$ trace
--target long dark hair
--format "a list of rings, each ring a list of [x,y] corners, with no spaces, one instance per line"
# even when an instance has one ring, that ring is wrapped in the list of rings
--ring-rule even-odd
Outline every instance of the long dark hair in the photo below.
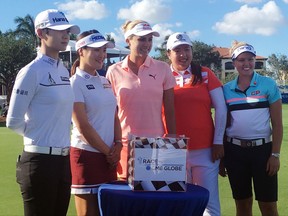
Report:
[[[80,64],[80,58],[77,50],[77,58],[74,62],[71,68],[70,75],[72,76],[76,73],[76,69]],[[78,41],[83,38],[87,36],[95,33],[99,33],[99,31],[95,30],[88,30],[90,31],[85,31],[78,35],[76,41]],[[87,47],[81,47],[85,49]]]
[[[202,72],[202,67],[201,65],[196,63],[192,61],[191,62],[191,70],[193,77],[194,77],[192,82],[191,85],[193,85],[193,86],[197,84],[202,82],[202,75],[201,70]]]

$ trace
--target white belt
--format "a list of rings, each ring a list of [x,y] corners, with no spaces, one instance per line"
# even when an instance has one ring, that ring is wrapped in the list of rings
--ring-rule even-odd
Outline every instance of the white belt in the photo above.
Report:
[[[34,153],[47,154],[54,155],[65,156],[69,155],[70,149],[70,147],[63,148],[51,147],[47,147],[31,145],[24,146],[24,151],[27,152]]]
[[[239,139],[235,138],[227,137],[227,141],[233,144],[243,147],[249,147],[260,146],[266,143],[272,142],[271,141],[271,139],[269,138],[252,139],[251,140],[245,139]]]

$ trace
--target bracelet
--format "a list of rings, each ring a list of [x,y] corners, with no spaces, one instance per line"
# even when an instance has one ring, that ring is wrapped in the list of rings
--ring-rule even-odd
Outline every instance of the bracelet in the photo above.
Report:
[[[122,145],[120,146],[123,146],[122,141],[123,140],[114,140],[114,143],[117,144],[118,143]]]
[[[271,153],[271,156],[278,158],[280,158],[280,153]]]

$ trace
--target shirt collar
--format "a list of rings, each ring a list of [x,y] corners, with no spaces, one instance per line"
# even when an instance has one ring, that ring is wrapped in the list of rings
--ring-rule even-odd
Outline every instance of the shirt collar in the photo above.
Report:
[[[47,64],[51,65],[53,67],[58,67],[58,66],[60,59],[57,60],[50,57],[46,55],[41,53],[42,52],[38,52],[37,54],[37,58],[42,59],[40,60]]]
[[[259,73],[258,75],[255,71],[253,74],[252,80],[251,78],[250,86],[257,86],[257,80],[258,82]]]
[[[123,70],[128,71],[128,64],[129,56],[131,55],[127,55],[122,62],[122,65],[121,66]],[[144,67],[150,67],[150,66],[152,63],[152,58],[149,56],[147,56],[143,64]]]
[[[127,55],[123,60],[121,66],[123,70],[128,71],[128,63],[129,55]]]
[[[189,65],[189,66],[186,70],[180,71],[178,71],[174,70],[172,63],[170,66],[171,71],[172,71],[174,76],[181,76],[188,75],[187,72],[188,72],[190,76],[192,74],[191,69],[191,65]]]
[[[97,71],[96,72],[96,76],[93,76],[86,72],[80,69],[79,68],[78,66],[76,69],[76,74],[87,80],[88,80],[94,77],[99,77],[99,75]]]
[[[257,86],[257,82],[258,80],[259,74],[258,74],[255,72],[253,72],[253,74],[252,78],[250,82],[250,86]],[[231,89],[237,89],[238,87],[238,86],[237,82],[238,84],[239,74],[236,79],[232,80]]]

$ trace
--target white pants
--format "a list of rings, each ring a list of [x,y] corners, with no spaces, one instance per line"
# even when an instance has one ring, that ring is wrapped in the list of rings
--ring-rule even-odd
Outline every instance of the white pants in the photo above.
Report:
[[[203,215],[206,216],[220,216],[220,204],[219,197],[218,182],[218,178],[219,164],[220,160],[217,160],[214,164],[212,161],[212,148],[207,149],[193,150],[187,152],[187,179],[188,183],[190,183],[201,186],[207,189],[210,193],[209,200],[207,206]]]

